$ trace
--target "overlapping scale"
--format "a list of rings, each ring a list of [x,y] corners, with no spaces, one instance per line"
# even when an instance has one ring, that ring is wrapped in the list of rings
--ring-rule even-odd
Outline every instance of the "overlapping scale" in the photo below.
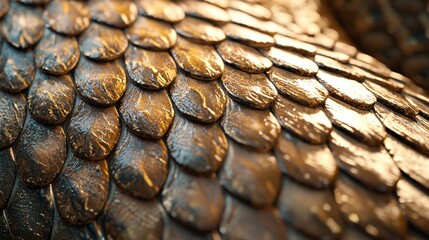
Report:
[[[262,50],[262,53],[266,56],[277,66],[303,76],[314,76],[319,70],[317,65],[312,60],[294,52],[273,47],[268,50]]]
[[[11,94],[0,90],[0,149],[4,149],[12,145],[18,137],[23,127],[25,121],[26,113],[26,104],[24,95],[20,94]]]
[[[345,55],[338,56],[334,54],[330,53],[333,56],[327,57],[321,54],[316,55],[314,60],[320,68],[334,73],[346,77],[359,81],[360,81],[364,78],[363,74],[359,71],[357,71],[351,66],[345,64],[335,59],[334,59],[330,57],[340,58],[341,61],[346,62],[347,62],[348,56],[344,54]],[[327,55],[329,54],[329,50],[328,53],[324,52],[326,56]],[[345,58],[341,59],[341,57],[342,56]]]
[[[347,44],[341,31],[319,3],[311,1],[249,1],[233,0],[175,1],[153,0],[99,1],[20,0],[12,2],[0,0],[1,31],[0,77],[0,161],[0,208],[4,212],[0,219],[0,239],[7,239],[266,239],[400,239],[426,239],[428,221],[426,211],[429,186],[427,157],[429,146],[428,95],[409,79],[390,70],[372,57]]]
[[[351,57],[355,57],[357,55],[358,51],[355,47],[347,43],[341,41],[337,41],[336,43],[335,41],[334,51],[336,51],[344,53],[350,56]]]
[[[253,48],[230,40],[226,40],[221,43],[216,47],[218,52],[225,62],[233,66],[246,72],[253,73],[261,73],[265,72],[271,68],[273,64],[269,59],[263,56],[257,50]]]
[[[229,14],[223,9],[217,6],[201,1],[190,0],[186,0],[178,3],[179,5],[187,15],[205,19],[211,21],[215,23],[221,24],[228,23],[230,20]]]
[[[12,2],[10,6],[8,11],[4,17],[0,22],[0,28],[2,35],[5,39],[10,44],[17,48],[28,48],[33,46],[42,38],[44,30],[44,22],[42,16],[42,9],[38,7],[32,7],[26,6],[20,3]]]
[[[331,51],[324,48],[319,47],[316,51],[317,55],[320,55],[325,57],[330,58],[344,64],[348,62],[350,58],[348,55],[340,52]],[[358,71],[357,73],[359,73]]]
[[[423,89],[416,86],[416,85],[411,84],[406,87],[404,87],[403,92],[406,96],[407,95],[411,96],[423,102],[424,104],[429,105],[429,95]]]
[[[191,17],[186,17],[186,18],[173,26],[179,35],[197,43],[204,44],[214,44],[222,42],[226,37],[226,36],[222,29],[214,25],[203,20]]]
[[[286,238],[286,230],[280,220],[274,212],[273,209],[268,208],[260,209],[255,209],[238,200],[231,196],[227,196],[226,200],[224,213],[221,225],[219,230],[223,239],[257,239],[266,240],[271,239],[278,240]]]
[[[132,24],[136,19],[138,14],[137,10],[137,6],[133,2],[128,0],[123,1],[107,0],[109,1],[99,0],[91,0],[88,4],[91,14],[92,20],[109,25],[114,27],[123,28],[128,26]]]
[[[172,158],[180,165],[194,172],[201,173],[212,173],[217,171],[223,164],[228,148],[228,143],[225,135],[220,127],[216,124],[202,124],[191,121],[179,115],[176,115],[170,131],[167,137],[167,144]]]
[[[260,151],[268,151],[273,147],[280,133],[280,124],[269,110],[257,110],[240,104],[229,98],[224,116],[221,120],[221,125],[226,135],[227,135],[239,143],[243,144]]]
[[[277,47],[282,48],[283,48],[300,53],[304,55],[314,56],[316,53],[317,48],[313,45],[292,38],[279,34],[275,34],[274,37]]]
[[[248,14],[260,19],[265,20],[270,20],[272,16],[271,10],[261,4],[248,2],[242,1],[234,0],[229,2],[229,7],[234,9],[248,13]]]
[[[366,79],[367,80],[373,83],[377,84],[386,88],[390,89],[391,91],[400,92],[403,90],[404,86],[404,84],[389,78],[383,78],[375,75],[363,69],[357,67],[353,67],[353,69],[358,70],[363,74]]]
[[[414,107],[414,109],[418,110],[420,115],[424,116],[425,118],[429,119],[429,106],[427,105],[423,102],[417,98],[408,95],[404,95],[405,99]]]
[[[178,165],[171,165],[167,181],[162,193],[163,198],[162,203],[167,213],[174,219],[189,227],[190,227],[199,231],[210,231],[219,227],[222,215],[222,210],[224,206],[224,195],[221,187],[214,174],[208,177],[202,176],[195,176],[185,172]]]
[[[4,209],[6,206],[8,200],[12,191],[15,182],[16,172],[16,164],[12,156],[14,150],[10,149],[5,149],[0,151],[0,166],[2,170],[0,173],[0,177],[2,180],[2,185],[0,185],[0,209]],[[1,233],[0,236],[2,236]]]
[[[335,190],[335,199],[338,204],[343,215],[349,222],[357,226],[371,236],[380,239],[401,239],[406,234],[407,226],[404,216],[401,211],[398,201],[389,193],[382,194],[370,191],[366,189],[346,176],[340,174],[340,178],[337,180]]]
[[[231,23],[224,25],[222,28],[225,33],[227,37],[231,39],[252,47],[270,47],[274,45],[275,45],[275,41],[271,36],[252,29],[246,27]]]
[[[277,91],[275,87],[264,74],[251,74],[226,66],[223,73],[221,80],[222,84],[229,94],[231,98],[245,105],[258,109],[265,109],[270,107],[273,103],[277,95]]]
[[[429,222],[429,196],[423,191],[409,181],[405,179],[401,179],[398,183],[396,192],[399,198],[399,201],[403,206],[407,215],[407,219],[415,226],[419,229],[427,234],[429,233],[429,229],[427,229]]]
[[[160,239],[163,231],[163,213],[160,205],[156,200],[148,201],[141,201],[135,198],[130,197],[122,193],[116,189],[112,189],[113,193],[112,193],[108,203],[106,204],[103,216],[103,228],[105,229],[107,237],[113,239],[136,239],[140,238],[149,239]]]
[[[159,91],[146,91],[132,85],[129,86],[123,98],[122,98],[119,110],[126,127],[132,132],[142,137],[153,139],[159,139],[164,136],[172,122],[175,114],[170,98],[165,90]]]
[[[351,66],[340,62],[332,58],[317,54],[315,57],[315,61],[319,67],[323,69],[339,75],[359,81],[360,81],[364,78],[363,74],[362,74]]]
[[[372,108],[377,100],[375,96],[369,91],[360,83],[356,81],[323,70],[319,70],[317,74],[318,79],[325,88],[329,91],[331,95],[357,108],[364,110],[368,110]]]
[[[68,139],[73,150],[74,154],[89,160],[100,160],[105,158],[114,148],[119,138],[120,132],[119,117],[118,113],[114,107],[100,108],[93,106],[79,99],[72,113],[68,123],[67,130]]]
[[[185,15],[182,9],[175,3],[171,1],[165,0],[137,0],[135,2],[138,8],[139,14],[152,17],[153,18],[161,20],[168,22],[178,22],[184,19]]]
[[[281,172],[273,155],[269,153],[262,153],[254,152],[230,140],[228,143],[229,147],[227,156],[223,167],[219,175],[221,184],[232,194],[256,207],[264,207],[272,205],[278,194],[280,188]]]
[[[389,134],[388,134],[384,142],[386,148],[392,156],[393,159],[402,172],[412,179],[420,184],[424,187],[429,190],[429,158],[425,155],[420,153],[411,147],[408,146]]]
[[[298,75],[288,71],[276,67],[272,67],[267,73],[268,76],[280,93],[284,95],[294,101],[303,105],[306,105],[310,107],[314,107],[321,106],[325,101],[329,94],[329,92],[313,77],[309,77]]]
[[[314,238],[333,239],[340,237],[344,227],[344,222],[338,207],[335,201],[333,194],[329,189],[319,190],[312,189],[301,185],[286,177],[283,179],[281,192],[277,203],[282,219],[309,236]]]
[[[83,55],[89,58],[100,61],[107,61],[115,59],[120,57],[126,50],[128,45],[128,41],[124,33],[120,29],[116,29],[109,27],[103,25],[98,23],[92,22],[89,27],[79,38],[79,47]]]
[[[66,136],[62,126],[49,126],[39,123],[32,119],[29,119],[26,123],[19,138],[13,148],[14,148],[15,155],[18,173],[22,182],[31,187],[43,187],[53,182],[61,170],[67,154],[66,145]]]
[[[424,153],[429,155],[429,130],[425,128],[422,124],[417,121],[399,114],[390,109],[383,105],[377,103],[374,108],[377,116],[388,130],[400,138],[411,146]]]
[[[28,107],[32,117],[37,120],[43,123],[55,125],[58,125],[65,121],[71,112],[73,108],[75,100],[75,86],[70,75],[54,76],[37,71],[34,82],[29,90],[27,99],[28,103]]]
[[[51,29],[56,32],[67,35],[78,35],[88,28],[90,23],[90,11],[86,4],[82,2],[78,1],[72,1],[52,0],[50,4],[46,8],[44,15],[45,24]]]
[[[66,37],[46,29],[43,37],[37,46],[35,50],[35,62],[36,66],[49,73],[57,75],[61,75],[65,74],[69,72],[75,67],[78,62],[80,57],[80,53],[77,41],[75,37]]]
[[[230,3],[229,4],[229,0],[202,0],[208,3],[210,3],[214,5],[224,9],[228,7],[229,7]]]
[[[161,140],[147,140],[141,139],[125,130],[122,134],[115,151],[111,158],[110,165],[112,176],[117,186],[123,191],[134,197],[145,199],[151,199],[156,196],[161,189],[166,179],[167,175],[168,154],[166,144]]]
[[[363,65],[363,68],[367,69],[367,70],[383,77],[389,77],[391,70],[385,65],[376,59],[374,57],[362,52],[358,52],[358,53],[355,58],[356,61],[353,61],[353,64],[358,65],[358,61],[359,62]]]
[[[174,60],[168,52],[161,52],[142,49],[134,46],[129,46],[124,56],[125,65],[129,76],[133,82],[140,87],[151,90],[158,90],[167,87],[176,78],[177,74],[176,65]]]
[[[369,188],[383,191],[390,190],[395,187],[400,175],[400,171],[387,151],[381,146],[370,147],[366,143],[359,142],[336,129],[331,132],[329,145],[334,156],[337,160],[340,168]]]
[[[428,130],[429,130],[429,120],[427,120],[427,119],[423,117],[418,115],[418,116],[415,117],[418,122],[422,125]]]
[[[400,93],[393,92],[377,84],[368,81],[363,84],[377,97],[378,101],[407,116],[412,118],[419,113],[418,112]]]
[[[130,42],[137,46],[144,48],[155,50],[168,50],[176,43],[177,39],[177,34],[173,27],[169,24],[161,21],[141,16],[137,18],[136,22],[125,30],[126,35]]]
[[[77,66],[74,72],[74,77],[76,85],[76,89],[79,94],[84,100],[96,105],[107,106],[115,104],[122,96],[126,89],[126,76],[125,71],[120,64],[118,60],[105,62],[98,62],[82,57]]]
[[[51,231],[54,205],[53,201],[53,197],[50,190],[51,186],[46,186],[42,188],[31,188],[26,186],[25,184],[18,180],[16,189],[10,199],[10,203],[3,213],[6,217],[7,222],[11,233],[16,239],[48,239]]]
[[[340,101],[333,98],[328,98],[325,103],[325,108],[327,115],[335,126],[346,132],[352,136],[368,145],[372,146],[376,146],[380,144],[384,139],[386,135],[386,131],[384,127],[373,112],[368,111],[355,108]]]
[[[0,88],[7,91],[15,93],[20,92],[29,87],[31,84],[35,75],[36,69],[34,62],[34,53],[30,50],[20,50],[15,48],[4,42],[2,45],[0,59]]]
[[[96,219],[101,213],[108,198],[109,188],[109,176],[107,162],[106,160],[94,161],[88,161],[75,156],[70,153],[60,175],[53,186],[53,190],[55,198],[56,207],[62,219],[70,224],[77,225],[87,224]]]
[[[283,129],[276,146],[274,149],[274,154],[283,173],[288,175],[292,178],[299,182],[315,188],[325,188],[332,184],[334,181],[338,172],[337,164],[329,148],[325,144],[315,145],[307,143],[288,132]]]
[[[256,30],[270,35],[274,35],[277,31],[277,25],[270,21],[264,21],[254,17],[242,11],[240,11],[232,9],[228,9],[227,11],[231,19],[231,22],[251,28]]]
[[[179,74],[175,81],[170,88],[170,95],[177,109],[183,114],[189,118],[196,121],[206,123],[213,123],[221,117],[224,112],[227,99],[225,94],[221,88],[219,83],[215,81],[211,81],[207,82],[194,79],[183,74]]]
[[[172,48],[171,52],[173,57],[180,68],[185,72],[195,78],[202,80],[213,80],[218,78],[221,76],[224,69],[224,64],[221,58],[216,51],[212,46],[202,45],[197,44],[189,41],[183,38],[178,38],[176,45]]]
[[[272,110],[281,126],[287,129],[309,143],[316,144],[320,144],[326,142],[332,127],[332,125],[325,113],[321,107],[313,108],[298,104],[280,95],[278,95],[274,105],[273,104]]]
[[[319,34],[314,34],[313,36],[305,35],[298,35],[297,38],[308,43],[321,47],[328,49],[332,49],[334,47],[335,43],[335,41],[331,38],[322,34],[318,33]]]

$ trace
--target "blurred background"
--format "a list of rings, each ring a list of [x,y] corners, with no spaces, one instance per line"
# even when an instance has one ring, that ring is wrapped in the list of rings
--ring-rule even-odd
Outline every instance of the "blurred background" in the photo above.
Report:
[[[418,83],[419,85],[427,90],[429,89],[429,50],[429,2],[425,0],[332,0],[323,2],[328,4],[333,14],[338,20],[341,25],[349,35],[354,43],[364,52],[373,56],[387,65],[393,70],[397,71],[409,77]]]

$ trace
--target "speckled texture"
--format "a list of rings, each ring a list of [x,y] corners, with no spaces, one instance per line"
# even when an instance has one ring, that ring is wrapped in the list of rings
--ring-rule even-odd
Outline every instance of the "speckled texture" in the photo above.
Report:
[[[60,171],[65,160],[66,154],[66,136],[62,126],[47,126],[39,123],[32,119],[30,119],[26,124],[21,134],[14,147],[14,150],[16,158],[17,169],[21,179],[25,184],[31,187],[41,187],[52,183]]]
[[[407,78],[391,70],[350,43],[320,2],[315,0],[277,1],[208,0],[200,1],[130,0],[120,1],[0,0],[1,32],[0,47],[0,226],[0,239],[179,239],[257,239],[265,240],[302,239],[427,239],[429,219],[427,212],[429,184],[429,95]]]
[[[332,130],[332,125],[325,113],[321,107],[313,108],[301,105],[290,100],[280,95],[277,98],[272,110],[281,126],[297,135],[306,141],[315,144],[320,144],[326,142],[330,131]]]
[[[28,107],[32,117],[43,123],[55,125],[58,125],[64,122],[71,112],[73,108],[75,100],[75,86],[70,75],[55,76],[43,73],[39,70],[36,74],[35,79],[28,93],[27,99],[28,103]]]
[[[20,94],[12,94],[4,92],[0,90],[0,122],[2,127],[0,129],[0,149],[4,149],[10,146],[18,137],[23,127],[25,119],[26,113],[26,108],[25,97]]]
[[[36,66],[45,71],[52,74],[58,75],[62,75],[71,71],[76,65],[80,57],[80,53],[77,40],[73,37],[65,37],[61,35],[46,29],[42,38],[35,51],[35,60]]]

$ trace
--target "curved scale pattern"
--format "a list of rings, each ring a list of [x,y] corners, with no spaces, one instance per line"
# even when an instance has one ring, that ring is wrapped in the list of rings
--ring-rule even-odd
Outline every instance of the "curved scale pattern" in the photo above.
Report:
[[[319,0],[182,0],[86,0],[0,0],[0,213],[0,239],[184,239],[242,239],[281,240],[338,239],[419,240],[428,239],[429,169],[429,93],[415,84],[416,79],[421,86],[429,67],[428,56],[414,56],[413,51],[428,44],[421,42],[429,24],[429,18],[422,0],[371,1],[349,0],[352,5],[337,16],[356,10],[360,18],[352,23],[354,30],[371,33],[364,42],[369,46],[388,50],[397,45],[396,51],[408,50],[403,72],[396,73],[371,56],[361,52],[350,41],[328,10],[345,0],[332,1],[331,5]],[[394,30],[404,42],[385,42],[385,36],[371,32],[374,27]],[[393,13],[402,16],[389,18],[398,24],[413,25],[412,32],[378,21]],[[396,52],[389,51],[382,56],[396,58]],[[393,11],[376,11],[381,4]],[[400,73],[413,75],[409,79]]]

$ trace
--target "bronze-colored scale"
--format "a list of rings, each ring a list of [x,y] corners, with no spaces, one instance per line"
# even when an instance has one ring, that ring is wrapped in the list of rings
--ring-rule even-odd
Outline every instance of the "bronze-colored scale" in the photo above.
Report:
[[[120,1],[0,0],[0,211],[0,239],[351,239],[425,239],[429,237],[429,95],[409,78],[390,70],[387,66],[353,46],[323,4],[317,0],[282,1],[196,0],[170,1],[150,0]]]

